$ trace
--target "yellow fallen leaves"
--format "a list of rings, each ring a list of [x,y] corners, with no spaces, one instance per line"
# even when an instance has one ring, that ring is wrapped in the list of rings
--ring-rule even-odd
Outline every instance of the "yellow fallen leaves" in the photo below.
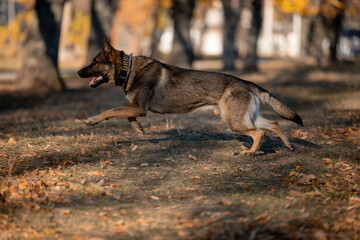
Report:
[[[28,183],[25,179],[23,182],[22,180],[21,184],[20,182],[18,186],[19,188],[20,189],[25,189],[27,187]]]

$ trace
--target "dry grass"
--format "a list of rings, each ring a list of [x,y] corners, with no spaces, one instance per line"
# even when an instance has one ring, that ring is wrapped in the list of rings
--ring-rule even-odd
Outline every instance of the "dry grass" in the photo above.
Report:
[[[211,110],[201,110],[184,115],[165,115],[150,114],[141,120],[147,131],[147,136],[137,136],[125,119],[110,120],[93,127],[83,126],[82,120],[103,110],[125,104],[126,100],[119,89],[112,87],[101,87],[97,89],[78,88],[44,98],[27,98],[10,95],[0,96],[3,106],[0,117],[0,175],[2,180],[0,211],[0,239],[196,239],[341,239],[348,238],[359,239],[360,198],[359,165],[360,122],[358,68],[347,66],[338,69],[291,65],[287,63],[284,67],[263,65],[263,73],[247,74],[245,78],[259,83],[297,110],[304,119],[305,127],[301,129],[281,119],[280,123],[289,134],[297,149],[293,152],[288,151],[277,136],[268,135],[260,149],[265,153],[253,159],[235,154],[251,143],[249,138],[232,134]],[[270,110],[265,110],[266,115],[273,115]],[[67,81],[82,81],[74,78]]]

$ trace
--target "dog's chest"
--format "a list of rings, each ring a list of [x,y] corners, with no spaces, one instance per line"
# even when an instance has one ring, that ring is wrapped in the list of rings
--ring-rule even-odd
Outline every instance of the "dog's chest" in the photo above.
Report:
[[[129,92],[131,93],[129,93],[125,95],[126,99],[132,103],[135,97],[135,93]]]

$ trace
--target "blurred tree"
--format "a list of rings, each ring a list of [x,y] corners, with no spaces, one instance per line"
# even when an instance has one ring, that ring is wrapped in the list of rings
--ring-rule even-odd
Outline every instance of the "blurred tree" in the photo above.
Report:
[[[91,21],[90,32],[88,42],[87,63],[91,62],[92,60],[101,49],[102,47],[102,37],[105,35],[110,40],[110,34],[113,20],[117,7],[117,1],[113,0],[91,0]]]
[[[64,82],[61,78],[58,69],[58,52],[59,44],[62,13],[64,2],[63,0],[36,0],[35,5],[36,15],[35,13],[33,21],[29,27],[27,35],[23,45],[22,54],[23,64],[22,62],[22,67],[19,71],[17,79],[17,85],[22,89],[30,90],[34,93],[45,94],[54,91],[64,90],[66,88]]]
[[[248,39],[247,44],[247,53],[246,53],[244,69],[246,71],[257,71],[258,67],[257,63],[258,57],[257,53],[258,41],[260,31],[262,24],[262,17],[261,13],[262,7],[262,0],[252,0],[251,3],[252,18],[252,22],[249,31]]]
[[[223,9],[224,11],[223,44],[223,70],[235,70],[235,61],[238,55],[237,47],[236,47],[235,43],[237,31],[240,20],[244,2],[241,0],[222,0]]]
[[[155,0],[154,4],[154,8],[153,15],[152,17],[154,22],[153,25],[153,29],[151,42],[150,51],[150,57],[153,58],[157,58],[158,53],[157,49],[160,41],[160,39],[162,32],[163,27],[160,25],[163,25],[161,19],[161,7],[160,0]]]
[[[342,25],[344,17],[345,4],[345,0],[331,0],[333,1],[325,0],[321,0],[320,12],[319,14],[321,18],[323,26],[324,26],[326,35],[330,41],[329,49],[330,55],[330,61],[335,62],[338,60],[337,55],[337,48],[339,41],[342,28]]]
[[[129,49],[138,53],[149,55],[153,57],[157,57],[157,49],[160,38],[166,24],[166,12],[171,8],[172,4],[171,0],[141,0],[137,1],[129,0],[121,0],[119,10],[116,15],[116,21],[120,21],[122,25],[126,27],[130,36],[125,35],[121,42],[128,41],[129,45]]]
[[[172,5],[172,1],[170,0],[152,0],[155,2],[152,4],[153,8],[152,13],[153,23],[152,36],[150,50],[150,57],[155,58],[159,58],[158,47],[161,37],[165,27],[166,16],[166,12],[170,9]]]
[[[180,66],[187,67],[191,67],[194,60],[194,54],[190,34],[191,21],[193,16],[193,11],[195,7],[195,0],[173,0],[172,2],[171,15],[173,20],[174,26],[174,36],[172,50],[170,54],[168,62]]]
[[[300,1],[290,0],[275,0],[275,4],[279,6],[281,10],[287,13],[296,13],[304,17],[309,18],[308,28],[303,30],[307,37],[305,37],[306,41],[304,44],[303,49],[307,49],[307,54],[314,57],[319,61],[323,58],[322,45],[322,40],[326,37],[329,41],[329,60],[333,62],[337,61],[337,47],[342,27],[342,24],[346,7],[345,0],[304,0]]]

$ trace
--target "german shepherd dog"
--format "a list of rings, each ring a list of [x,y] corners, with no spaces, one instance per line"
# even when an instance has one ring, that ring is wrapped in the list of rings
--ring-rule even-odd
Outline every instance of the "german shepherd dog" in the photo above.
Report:
[[[127,98],[130,102],[130,105],[108,110],[96,116],[91,117],[84,122],[88,127],[112,118],[127,118],[137,131],[144,132],[142,127],[135,118],[146,116],[147,111],[164,114],[171,113],[186,113],[200,107],[209,105],[218,106],[222,119],[232,131],[250,136],[253,140],[252,148],[241,153],[250,156],[254,156],[258,149],[265,135],[264,130],[269,130],[278,135],[289,149],[293,151],[293,146],[280,128],[278,122],[266,119],[260,115],[260,102],[272,109],[283,118],[303,126],[301,117],[294,111],[279,101],[267,91],[254,83],[237,78],[228,74],[185,69],[169,65],[148,57],[128,55],[113,48],[104,36],[103,41],[103,48],[93,60],[91,64],[78,71],[79,76],[83,78],[93,77],[88,86],[95,88],[104,83],[121,86]]]

